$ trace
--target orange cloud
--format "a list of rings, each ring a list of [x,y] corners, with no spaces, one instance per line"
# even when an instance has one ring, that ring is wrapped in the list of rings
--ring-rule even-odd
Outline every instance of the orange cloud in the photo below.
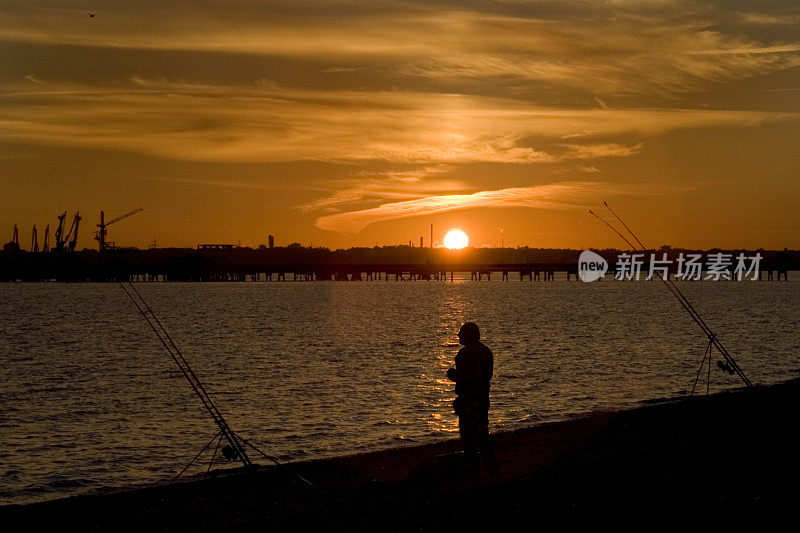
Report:
[[[327,230],[348,233],[357,233],[371,223],[394,219],[426,215],[434,215],[452,211],[476,208],[531,207],[545,209],[562,209],[581,206],[592,197],[596,198],[600,194],[612,194],[616,188],[597,182],[560,182],[546,185],[483,191],[470,194],[461,194],[430,196],[418,199],[389,203],[372,208],[323,216],[316,220],[316,227]]]
[[[645,135],[700,126],[753,126],[764,122],[794,120],[798,114],[785,112],[680,109],[605,109],[551,108],[505,98],[412,92],[373,92],[302,90],[273,87],[231,87],[154,83],[150,90],[113,90],[64,87],[59,90],[4,94],[5,111],[0,119],[1,139],[40,144],[123,150],[177,159],[204,161],[257,162],[312,160],[346,163],[380,161],[429,164],[482,162],[532,164],[599,157],[626,157],[636,155],[642,144],[594,143],[555,145],[569,148],[563,153],[548,151],[546,141],[539,147],[523,145],[524,138],[558,139],[635,133]]]
[[[571,144],[563,145],[571,151],[564,155],[564,159],[590,159],[604,157],[628,157],[638,154],[642,147],[642,142],[632,146],[627,146],[614,143],[605,143],[603,144],[595,144],[581,145]]]
[[[279,2],[237,1],[223,14],[192,2],[138,2],[135,8],[115,2],[95,1],[101,16],[91,22],[68,1],[60,8],[0,6],[0,40],[113,49],[174,50],[332,60],[355,60],[384,65],[394,75],[420,77],[432,80],[473,80],[492,84],[504,80],[543,82],[603,95],[668,95],[700,89],[707,85],[800,66],[798,41],[774,43],[768,34],[745,38],[739,25],[726,32],[719,29],[719,23],[729,17],[728,9],[691,1],[681,2],[679,7],[653,6],[653,2],[581,3],[578,17],[574,2],[560,2],[543,10],[537,1],[528,6],[488,5],[465,2],[458,9],[435,4],[358,1],[320,7],[315,1],[294,0],[290,11]],[[776,6],[776,13],[760,12],[757,7],[746,15],[744,21],[794,20],[797,13]],[[329,74],[358,72],[364,67],[347,64],[319,68]]]

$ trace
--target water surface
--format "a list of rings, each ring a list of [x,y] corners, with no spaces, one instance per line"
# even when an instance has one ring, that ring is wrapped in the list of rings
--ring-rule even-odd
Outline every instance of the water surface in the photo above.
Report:
[[[282,460],[314,458],[434,441],[457,435],[457,419],[452,413],[453,386],[444,378],[457,350],[456,332],[463,321],[477,321],[495,355],[491,418],[493,431],[561,419],[594,410],[631,406],[641,400],[685,394],[691,387],[707,341],[681,308],[658,282],[459,282],[137,283],[236,430]],[[212,421],[119,286],[112,284],[0,284],[0,428],[0,504],[24,503],[101,489],[162,481],[177,473],[217,431]],[[795,377],[800,366],[800,284],[789,282],[695,282],[680,285],[754,383],[772,383]],[[712,371],[711,390],[738,386],[736,378]]]

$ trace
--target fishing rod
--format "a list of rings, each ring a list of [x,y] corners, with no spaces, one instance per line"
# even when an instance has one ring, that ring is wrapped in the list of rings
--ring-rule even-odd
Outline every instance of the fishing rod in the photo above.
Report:
[[[218,437],[224,437],[227,441],[230,449],[226,455],[239,460],[247,467],[253,465],[239,439],[230,427],[202,383],[185,358],[161,322],[136,288],[128,281],[128,288],[120,281],[120,286],[134,304],[147,323],[154,332],[163,346],[188,382],[195,393],[218,427],[219,431],[214,440]]]
[[[156,335],[164,348],[178,367],[205,408],[213,419],[219,430],[215,436],[206,445],[173,480],[179,477],[216,441],[217,445],[209,465],[209,471],[224,438],[228,444],[220,451],[229,460],[238,460],[246,467],[254,466],[245,449],[245,445],[249,446],[255,451],[302,481],[307,485],[314,486],[311,482],[279,462],[276,458],[265,453],[233,431],[200,380],[155,313],[140,293],[129,280],[126,285],[120,280],[119,285],[133,303],[139,312]]]
[[[712,351],[712,347],[718,350],[725,362],[720,361],[716,364],[720,369],[729,373],[738,375],[747,387],[751,387],[752,383],[727,350],[721,343],[714,332],[680,289],[669,277],[668,273],[662,276],[657,276],[688,313],[694,321],[701,329],[708,339],[708,344],[705,351],[704,357],[698,370],[692,390],[693,394],[707,357],[709,378],[707,384],[707,393],[709,388]],[[633,250],[646,251],[646,247],[638,237],[613,209],[606,202],[602,203],[618,222],[622,225],[638,244],[637,247],[616,228],[606,220],[590,209],[589,212],[609,227],[629,245]]]

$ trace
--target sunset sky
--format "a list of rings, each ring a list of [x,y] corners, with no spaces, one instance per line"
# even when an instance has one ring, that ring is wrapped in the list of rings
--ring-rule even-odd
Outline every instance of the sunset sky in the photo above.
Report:
[[[800,248],[800,5],[795,1],[685,1],[681,0],[413,2],[364,0],[332,1],[0,1],[0,242],[9,241],[14,223],[19,224],[23,248],[29,248],[31,225],[54,227],[59,212],[79,210],[84,217],[78,247],[97,247],[91,238],[102,208],[112,217],[141,206],[145,211],[109,228],[109,239],[123,245],[193,246],[200,243],[262,244],[273,233],[279,246],[294,242],[334,247],[427,241],[431,222],[438,242],[448,228],[464,228],[472,244],[578,248],[620,246],[618,238],[586,211],[608,200],[651,246]]]

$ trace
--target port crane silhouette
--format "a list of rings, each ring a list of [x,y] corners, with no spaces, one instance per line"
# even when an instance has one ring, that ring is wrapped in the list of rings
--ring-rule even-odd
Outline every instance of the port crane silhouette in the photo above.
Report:
[[[78,236],[78,232],[79,224],[82,218],[77,211],[73,217],[73,221],[70,228],[65,240],[67,241],[68,251],[71,252],[75,251]]]
[[[65,247],[71,252],[75,250],[77,242],[79,224],[82,219],[78,212],[76,212],[69,230],[65,236],[64,233],[64,224],[67,216],[67,211],[58,216],[59,223],[54,235],[55,241],[54,250],[58,253],[63,252]]]
[[[107,227],[112,224],[132,216],[142,211],[144,209],[140,207],[106,222],[105,219],[104,211],[100,211],[100,223],[96,225],[99,228],[94,238],[99,241],[99,251],[103,251],[115,248],[115,243],[106,241],[107,233]]]
[[[13,230],[12,237],[11,241],[3,245],[3,251],[10,253],[15,253],[19,252],[20,248],[19,243],[19,234],[18,227],[15,223]]]

